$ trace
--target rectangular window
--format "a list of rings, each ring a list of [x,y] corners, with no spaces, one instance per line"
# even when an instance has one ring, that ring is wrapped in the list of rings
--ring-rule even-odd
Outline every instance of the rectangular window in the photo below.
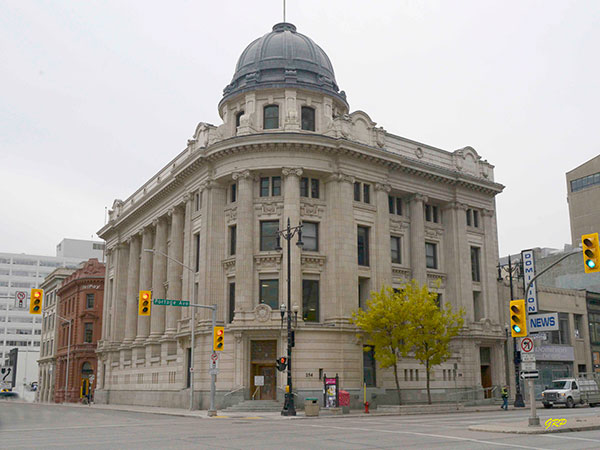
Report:
[[[437,293],[436,296],[435,300],[434,300],[438,308],[440,308],[442,305],[442,295],[441,293]]]
[[[466,222],[467,226],[472,226],[472,210],[470,209],[468,209],[465,211],[466,215]]]
[[[389,196],[388,194],[388,203],[389,213],[391,214],[402,215],[402,199],[399,197]]]
[[[482,299],[482,293],[479,291],[473,291],[473,305],[474,317],[474,321],[479,321],[484,318],[484,313]]]
[[[237,183],[236,185],[235,183],[230,186],[230,200],[232,203],[236,202],[237,198]]]
[[[476,228],[480,227],[479,226],[479,213],[477,210],[473,210],[473,226]]]
[[[279,293],[278,289],[279,285],[279,280],[275,279],[271,279],[269,280],[260,280],[259,303],[263,303],[269,305],[272,309],[277,310],[279,309]]]
[[[363,184],[363,202],[366,203],[370,203],[370,185],[366,184]]]
[[[236,229],[237,229],[236,225],[233,225],[229,227],[229,254],[231,255],[235,255],[236,253]]]
[[[272,182],[272,196],[280,196],[281,194],[281,177],[279,176],[275,176],[271,178]]]
[[[261,178],[260,179],[260,197],[268,197],[269,195],[269,178],[267,177],[263,177]]]
[[[311,179],[311,197],[314,198],[320,198],[320,186],[319,179]]]
[[[428,222],[436,223],[440,223],[440,221],[439,208],[436,206],[427,204],[426,206],[425,204],[425,220]]]
[[[318,223],[307,222],[303,222],[302,233],[303,249],[307,251],[315,251],[315,252],[319,250],[318,239]]]
[[[92,343],[93,339],[93,324],[91,323],[85,323],[84,326],[84,342],[87,343]]]
[[[401,241],[400,237],[395,236],[391,236],[391,259],[392,263],[400,264],[401,262]]]
[[[399,196],[395,198],[396,202],[396,214],[398,215],[402,215],[403,213],[402,200]]]
[[[194,195],[194,211],[196,212],[200,210],[200,194],[199,192],[195,192]]]
[[[367,306],[367,302],[369,298],[370,288],[370,279],[368,278],[359,277],[358,282],[358,307],[364,310]]]
[[[279,110],[278,105],[269,105],[264,108],[264,129],[275,129],[279,128]]]
[[[583,321],[583,316],[579,314],[575,314],[574,316],[575,336],[577,338],[583,339],[584,337],[583,330],[584,332]]]
[[[376,364],[374,348],[371,346],[363,346],[363,379],[366,386],[371,387],[376,387]],[[406,368],[405,370],[405,378],[406,376]]]
[[[277,241],[277,233],[279,226],[279,221],[275,220],[276,221],[260,221],[260,251],[271,251],[276,249]]]
[[[301,126],[302,130],[315,131],[315,109],[310,107],[303,106],[301,109]]]
[[[433,243],[429,243],[425,242],[426,258],[426,267],[430,269],[438,269],[437,248],[437,244]]]
[[[361,183],[359,182],[355,182],[354,185],[354,201],[360,201],[361,199]]]
[[[471,259],[471,263],[472,281],[477,282],[481,282],[480,273],[480,248],[476,247],[470,247]]]
[[[309,183],[309,179],[307,178],[301,178],[300,181],[300,196],[303,197],[308,197],[309,195],[308,187]]]
[[[394,197],[388,195],[388,204],[389,212],[390,214],[394,214],[395,210],[395,204]]]
[[[94,295],[93,293],[90,293],[86,294],[86,308],[89,309],[93,308],[94,306]]]
[[[235,307],[235,283],[233,282],[234,283],[229,283],[228,288],[229,286],[229,310],[228,323],[232,323],[234,319]]]
[[[195,258],[195,271],[199,273],[200,263],[200,234],[198,233],[194,235]]]
[[[369,266],[369,227],[359,226],[357,228],[357,236],[358,258],[358,264],[362,266]]]
[[[303,304],[302,317],[304,321],[311,322],[319,322],[319,280],[303,280],[302,285]]]

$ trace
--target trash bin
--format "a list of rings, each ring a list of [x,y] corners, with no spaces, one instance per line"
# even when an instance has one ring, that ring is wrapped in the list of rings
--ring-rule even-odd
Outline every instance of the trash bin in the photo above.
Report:
[[[350,396],[349,392],[340,389],[339,394],[339,405],[342,409],[342,413],[345,414],[349,414]]]
[[[307,398],[306,397],[304,406],[305,410],[305,416],[309,417],[318,416],[319,416],[320,406],[317,398]]]

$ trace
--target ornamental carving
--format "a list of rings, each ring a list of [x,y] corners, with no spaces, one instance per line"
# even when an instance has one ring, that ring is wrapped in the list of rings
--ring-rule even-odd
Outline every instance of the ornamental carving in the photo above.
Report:
[[[301,257],[301,264],[303,269],[315,269],[319,271],[322,270],[326,260],[326,257],[322,255],[304,255],[304,253]]]
[[[259,216],[268,215],[277,215],[281,214],[283,208],[281,204],[274,202],[263,202],[255,205],[256,212],[257,211]]]
[[[408,220],[403,219],[395,217],[391,217],[390,220],[390,228],[391,230],[400,231],[405,231],[409,229],[410,225],[408,221]]]
[[[442,289],[446,287],[446,275],[444,274],[439,274],[427,273],[427,285],[431,288],[438,288]]]
[[[423,158],[424,154],[422,148],[418,147],[415,150],[415,154],[419,159]]]
[[[270,254],[268,255],[256,255],[254,258],[256,267],[260,270],[263,269],[271,269],[280,270],[281,254]]]
[[[232,208],[228,208],[224,211],[227,222],[235,222],[237,219],[237,207],[230,207]]]
[[[383,191],[387,193],[388,193],[391,191],[391,187],[389,184],[385,183],[375,183],[375,190],[378,191]]]
[[[270,320],[271,316],[271,312],[272,310],[270,306],[266,304],[262,303],[262,304],[257,305],[254,311],[255,316],[257,321],[261,322],[265,322]]]
[[[234,255],[233,257],[226,259],[222,261],[222,265],[225,270],[227,275],[231,275],[235,273],[235,266],[236,260]]]
[[[303,169],[301,168],[282,168],[282,172],[283,176],[287,176],[292,175],[299,177],[303,174]]]
[[[312,216],[316,217],[321,218],[324,211],[324,208],[319,205],[307,203],[302,203],[300,207],[300,212],[301,216]]]
[[[427,227],[426,229],[425,227],[425,235],[429,237],[435,238],[439,238],[443,236],[443,229],[439,228],[431,228]]]
[[[234,172],[232,175],[233,180],[244,179],[250,178],[251,176],[251,172],[248,170],[244,170],[239,172]]]

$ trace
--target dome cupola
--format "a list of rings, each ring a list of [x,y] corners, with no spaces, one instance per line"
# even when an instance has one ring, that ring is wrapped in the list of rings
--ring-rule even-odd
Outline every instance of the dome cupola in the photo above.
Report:
[[[283,22],[274,25],[271,32],[257,39],[248,45],[239,58],[231,83],[224,88],[224,95],[220,104],[232,97],[241,93],[259,89],[280,88],[297,88],[313,90],[333,96],[347,106],[345,93],[339,90],[332,65],[326,53],[310,38],[296,31],[296,27],[290,23]]]

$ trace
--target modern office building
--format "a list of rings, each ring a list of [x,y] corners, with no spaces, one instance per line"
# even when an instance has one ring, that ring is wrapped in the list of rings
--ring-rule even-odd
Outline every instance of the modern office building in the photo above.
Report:
[[[99,373],[96,402],[189,407],[191,373],[194,378],[194,407],[207,408],[210,388],[209,357],[213,347],[209,311],[198,310],[193,323],[190,308],[152,305],[151,317],[138,316],[138,290],[151,290],[155,299],[185,299],[204,305],[217,304],[217,321],[225,326],[225,343],[216,384],[218,408],[252,398],[282,400],[287,378],[275,368],[276,357],[286,354],[287,335],[282,325],[280,305],[287,303],[287,280],[290,273],[291,304],[297,318],[291,368],[298,400],[321,395],[324,375],[337,375],[357,406],[364,381],[368,386],[368,399],[372,404],[396,402],[393,371],[380,367],[350,321],[352,312],[364,305],[372,290],[414,279],[437,290],[441,303],[466,310],[465,327],[452,344],[452,358],[434,369],[433,400],[449,400],[449,391],[488,388],[505,382],[504,346],[505,332],[500,320],[496,281],[498,260],[495,197],[504,187],[494,181],[493,167],[470,146],[449,152],[387,132],[362,111],[350,111],[346,94],[339,90],[330,59],[320,47],[289,23],[278,23],[272,31],[250,43],[239,58],[232,81],[226,88],[218,107],[223,123],[218,126],[200,123],[185,149],[127,199],[114,201],[108,222],[97,234],[107,242],[106,294],[102,337],[98,347]],[[404,402],[424,401],[425,371],[413,358],[405,358],[399,371]],[[278,250],[276,235],[290,220],[291,226],[303,225],[303,249],[293,239],[289,255],[285,241]],[[195,330],[195,359],[191,361],[191,330]]]
[[[569,210],[572,244],[578,247],[581,243],[581,235],[586,234],[600,232],[600,154],[592,159],[572,170],[566,173],[567,187],[567,198]]]

